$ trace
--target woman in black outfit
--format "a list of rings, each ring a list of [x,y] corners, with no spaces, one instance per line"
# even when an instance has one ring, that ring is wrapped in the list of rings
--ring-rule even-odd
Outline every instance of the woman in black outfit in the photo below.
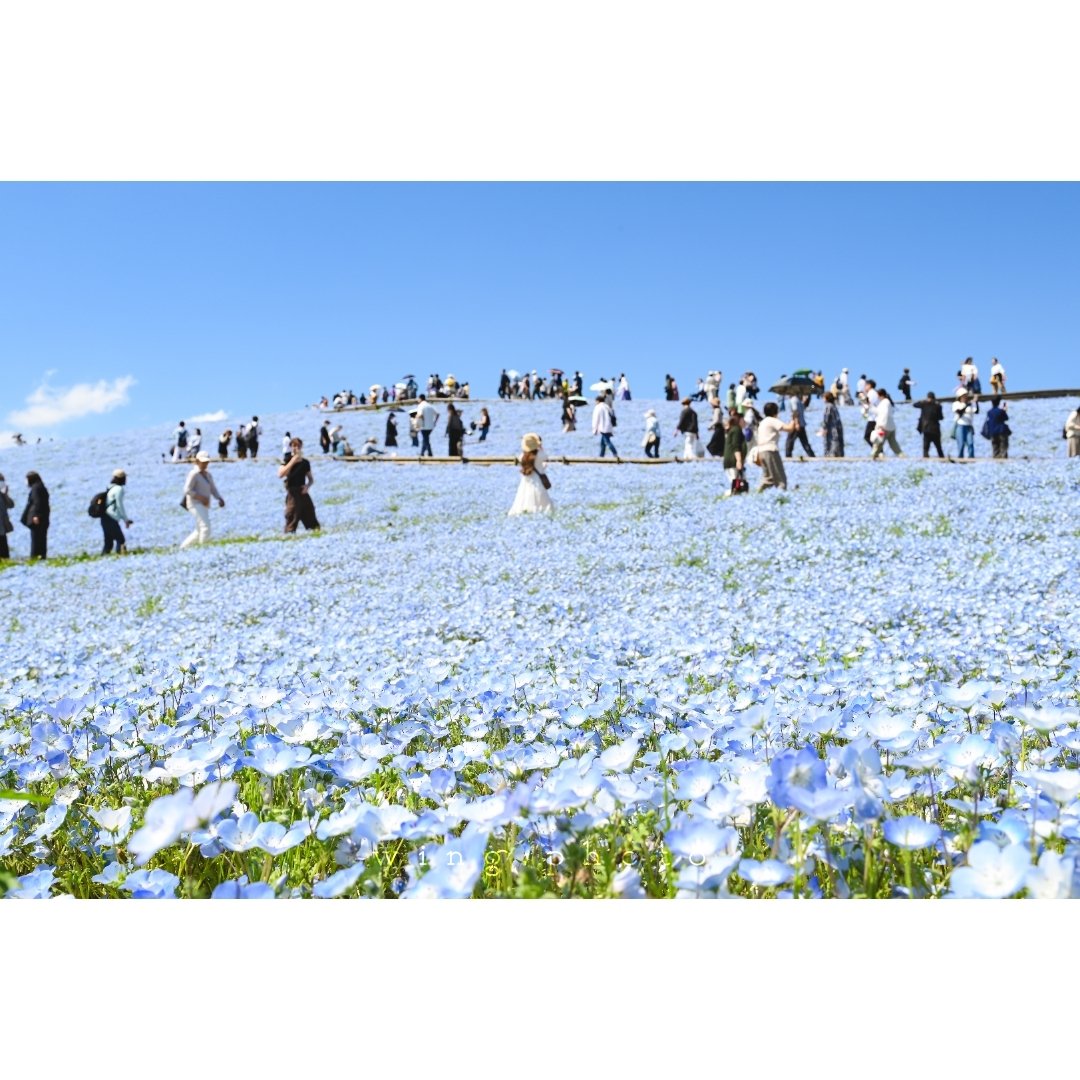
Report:
[[[944,457],[941,441],[941,423],[943,419],[943,412],[940,403],[933,392],[928,392],[926,399],[916,402],[916,406],[920,411],[920,418],[916,429],[922,434],[923,444],[923,458],[929,457],[931,446],[935,447],[939,458]]]
[[[36,471],[27,472],[28,501],[20,520],[30,531],[31,537],[30,558],[45,559],[47,556],[47,534],[50,516],[49,492]]]
[[[384,445],[387,447],[397,447],[397,424],[395,414],[391,411],[387,416]]]
[[[462,441],[465,431],[460,412],[453,404],[449,403],[447,407],[448,413],[446,428],[449,446],[448,453],[450,457],[462,457]]]

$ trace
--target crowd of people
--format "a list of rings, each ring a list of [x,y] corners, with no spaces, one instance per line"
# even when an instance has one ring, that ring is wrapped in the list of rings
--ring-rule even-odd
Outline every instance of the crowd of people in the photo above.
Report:
[[[259,418],[256,414],[249,423],[239,423],[234,430],[227,427],[219,436],[217,442],[217,453],[220,460],[228,460],[229,451],[235,440],[235,452],[238,459],[257,459],[263,431]],[[167,453],[162,453],[162,458],[176,462],[195,460],[202,451],[203,437],[201,428],[189,429],[182,419],[174,432],[172,445]]]
[[[325,410],[340,410],[344,408],[366,405],[390,404],[415,401],[419,395],[419,386],[414,376],[410,374],[393,384],[372,384],[366,394],[359,396],[352,390],[341,390],[330,399],[324,395],[313,407]],[[468,400],[472,389],[468,381],[459,380],[450,372],[444,379],[437,373],[432,373],[427,380],[424,396],[428,398]]]
[[[798,444],[801,454],[814,458],[807,417],[813,394],[794,393],[757,407],[758,385],[752,371],[728,386],[724,404],[720,404],[721,371],[709,371],[695,394],[684,397],[672,437],[682,439],[681,459],[721,458],[730,482],[730,495],[749,491],[745,467],[751,463],[762,469],[759,490],[787,487],[784,459],[791,458]],[[975,420],[981,413],[981,382],[975,361],[968,357],[958,371],[952,402],[944,404],[931,392],[913,402],[911,370],[904,368],[897,389],[917,412],[916,432],[922,436],[922,455],[944,457],[943,439],[957,442],[957,457],[975,457]],[[852,396],[846,367],[822,395],[824,403],[818,434],[824,441],[824,457],[845,456],[845,435],[838,404],[858,404],[864,424],[862,437],[875,461],[888,449],[902,457],[893,397],[874,380],[861,373]],[[210,454],[202,448],[202,431],[179,421],[168,458],[193,462],[185,481],[180,505],[194,517],[192,532],[181,542],[182,549],[209,540],[211,501],[226,506],[209,471]],[[310,491],[315,479],[301,439],[285,431],[278,475],[285,485],[285,532],[320,529]],[[539,434],[529,432],[522,440],[519,464],[522,476],[510,514],[551,511],[546,454]],[[120,468],[112,473],[108,487],[93,497],[88,514],[102,523],[102,554],[126,552],[125,530],[133,525],[125,503],[127,474]],[[609,453],[618,460],[616,402],[632,400],[628,380],[625,375],[596,383],[591,428],[601,459]],[[1000,396],[1007,386],[1004,368],[995,357],[990,370],[991,399],[980,430],[995,458],[1007,458],[1011,433],[1007,408]],[[28,495],[20,520],[30,533],[30,558],[46,559],[50,511],[49,493],[39,473],[26,473]],[[448,399],[444,427],[448,457],[461,457],[469,433],[484,443],[492,425],[487,407],[467,427],[459,405]],[[408,413],[408,436],[420,456],[435,456],[431,440],[443,415],[423,392]],[[564,432],[575,431],[582,375],[559,381]],[[338,457],[355,456],[341,425],[326,420],[318,433],[322,454]],[[263,429],[256,414],[250,423],[236,425],[236,456],[257,458]],[[0,559],[10,559],[11,513],[16,503],[0,474]],[[663,433],[655,409],[646,409],[641,442],[646,458],[659,459]],[[1080,409],[1070,411],[1061,432],[1070,458],[1080,457]],[[398,408],[387,411],[383,447],[398,448]],[[233,430],[227,428],[218,439],[218,459],[227,461]],[[706,442],[694,403],[704,400],[710,405]],[[375,437],[368,437],[359,456],[384,454]],[[430,385],[445,395],[449,384],[433,376]],[[665,398],[677,385],[665,376]],[[946,404],[951,421],[945,433]],[[536,397],[534,383],[527,390]]]

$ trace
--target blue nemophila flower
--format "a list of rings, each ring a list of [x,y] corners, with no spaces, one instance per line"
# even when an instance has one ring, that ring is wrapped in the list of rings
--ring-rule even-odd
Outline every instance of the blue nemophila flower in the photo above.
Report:
[[[676,825],[665,834],[664,842],[673,854],[687,858],[692,861],[703,862],[726,847],[734,830],[721,828],[708,821],[697,821],[683,816]]]
[[[485,867],[484,854],[487,846],[488,834],[482,826],[468,825],[459,838],[448,838],[443,845],[427,847],[426,852],[429,869],[405,888],[401,895],[403,899],[463,899],[470,896]]]
[[[774,802],[780,807],[789,807],[794,805],[791,799],[792,789],[797,788],[809,792],[828,786],[828,781],[825,762],[809,748],[798,750],[786,750],[776,756],[772,761],[768,783],[768,791]]]
[[[162,869],[147,870],[143,869],[129,874],[124,880],[120,888],[131,893],[135,899],[172,899],[180,882],[177,876]]]
[[[698,800],[706,797],[719,778],[719,768],[714,763],[698,760],[694,760],[677,769],[677,777],[676,798],[683,800]]]
[[[52,836],[63,823],[67,815],[68,806],[54,803],[45,810],[41,824],[32,833],[33,838],[40,841]]]
[[[112,846],[123,840],[130,832],[132,810],[130,806],[125,805],[118,808],[99,807],[90,811],[90,816],[98,825],[101,831],[96,842],[99,846]]]
[[[886,840],[895,846],[909,850],[919,850],[933,847],[939,840],[941,833],[938,827],[917,817],[909,815],[884,821],[883,830]]]
[[[275,899],[276,891],[273,885],[265,882],[258,882],[250,883],[245,874],[239,878],[222,882],[215,887],[211,894],[211,899],[239,900],[262,899]]]
[[[953,871],[950,883],[952,897],[999,899],[1013,896],[1023,888],[1031,868],[1030,855],[1025,845],[1015,844],[1000,848],[994,842],[982,841],[972,845],[968,852],[966,866],[961,866]]]
[[[117,885],[121,883],[129,870],[121,862],[111,862],[98,874],[92,877],[91,880],[98,883],[110,886]]]
[[[641,740],[637,737],[631,737],[605,750],[599,755],[599,762],[605,770],[620,772],[627,770],[632,764],[638,752]]]
[[[1017,774],[1018,778],[1031,787],[1035,791],[1043,793],[1059,805],[1066,805],[1074,801],[1080,793],[1080,770],[1046,769],[1035,769]]]
[[[739,861],[737,873],[740,877],[754,885],[765,887],[774,887],[791,881],[794,877],[794,870],[785,863],[775,859],[759,860],[744,858]]]
[[[173,795],[167,795],[153,801],[147,809],[142,827],[133,834],[127,846],[136,856],[137,865],[143,866],[154,854],[175,842],[182,834],[210,820],[226,809],[235,798],[238,786],[232,781],[207,784],[196,796],[190,789],[184,789]]]
[[[16,885],[5,894],[5,898],[12,899],[42,899],[50,897],[52,887],[55,881],[55,868],[49,864],[38,867],[33,871],[16,879]]]
[[[1080,714],[1074,710],[1067,710],[1051,706],[1045,707],[1029,707],[1021,706],[1012,710],[1013,714],[1020,718],[1025,724],[1041,734],[1047,734],[1055,731],[1064,726],[1075,728],[1080,722]]]
[[[1032,897],[1040,899],[1069,899],[1080,895],[1080,884],[1077,880],[1077,860],[1075,854],[1063,855],[1046,849],[1042,854],[1037,865],[1028,871],[1027,880],[1027,888]]]

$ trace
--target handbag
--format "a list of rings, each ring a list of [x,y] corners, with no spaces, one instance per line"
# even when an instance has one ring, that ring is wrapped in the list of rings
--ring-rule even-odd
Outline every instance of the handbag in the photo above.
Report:
[[[551,482],[545,473],[537,471],[537,474],[544,489],[546,490],[551,488]]]

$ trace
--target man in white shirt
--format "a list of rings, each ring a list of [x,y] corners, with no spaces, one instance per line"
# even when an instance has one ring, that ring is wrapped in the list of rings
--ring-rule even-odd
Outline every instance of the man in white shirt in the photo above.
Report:
[[[599,456],[604,457],[609,446],[613,455],[618,461],[618,454],[611,437],[614,427],[612,420],[612,410],[603,395],[596,398],[592,421],[592,434],[600,436],[600,449]]]
[[[420,456],[434,457],[430,443],[430,437],[440,415],[427,400],[426,394],[421,394],[418,400],[416,417],[421,438]]]

